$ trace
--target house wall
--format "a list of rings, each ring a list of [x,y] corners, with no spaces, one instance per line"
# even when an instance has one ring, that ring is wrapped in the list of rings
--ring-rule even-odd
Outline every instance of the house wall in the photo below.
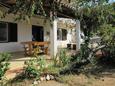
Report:
[[[42,18],[36,17],[31,18],[30,21],[30,22],[23,21],[15,22],[14,20],[14,18],[15,20],[14,15],[7,15],[4,19],[0,20],[1,21],[7,22],[17,23],[18,37],[18,41],[16,42],[0,43],[0,52],[12,52],[23,51],[23,44],[22,46],[21,42],[28,41],[32,41],[32,25],[43,26],[44,30],[44,36],[45,34],[44,39],[44,41],[49,41],[50,40],[47,36],[46,38],[46,33],[49,32],[49,28],[51,27],[47,26],[50,24],[46,24],[49,22],[44,22],[46,21]]]
[[[32,25],[41,26],[43,26],[44,30],[44,41],[50,41],[50,27],[51,29],[50,21],[46,19],[45,19],[42,17],[36,16],[30,19],[30,22],[22,21],[17,22],[13,20],[15,20],[15,16],[11,14],[9,15],[7,15],[4,19],[0,20],[0,21],[11,22],[17,23],[18,37],[18,41],[16,42],[0,43],[0,52],[12,52],[23,51],[23,44],[22,46],[21,42],[28,41],[32,41]],[[68,30],[67,39],[68,40],[62,41],[58,40],[58,48],[62,48],[67,47],[67,43],[70,43],[71,37],[71,35]]]
[[[57,40],[58,44],[58,48],[67,48],[67,44],[70,43],[71,43],[71,41],[72,37],[71,39],[72,36],[70,32],[70,29],[68,29],[67,32],[67,40]]]
[[[76,36],[73,36],[71,32],[71,29],[75,29],[75,26],[73,26],[77,24],[76,23],[74,20],[66,18],[59,18],[58,23],[58,28],[65,29],[67,30],[67,40],[58,40],[58,48],[67,48],[67,44],[70,43],[75,43],[71,40],[74,39],[75,42],[76,40]]]

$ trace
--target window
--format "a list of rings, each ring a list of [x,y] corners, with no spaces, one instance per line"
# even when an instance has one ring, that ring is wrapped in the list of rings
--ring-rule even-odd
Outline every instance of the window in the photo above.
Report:
[[[17,25],[18,24],[14,23],[0,22],[0,42],[17,42]]]
[[[57,32],[57,40],[67,40],[67,30],[65,29],[58,29]]]
[[[67,30],[63,29],[62,30],[62,40],[67,40]]]
[[[6,23],[2,22],[0,22],[0,42],[7,42],[8,40],[8,25]]]

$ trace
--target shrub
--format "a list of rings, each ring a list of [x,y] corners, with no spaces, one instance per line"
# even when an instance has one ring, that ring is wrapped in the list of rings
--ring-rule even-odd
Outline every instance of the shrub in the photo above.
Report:
[[[6,53],[0,53],[0,63],[5,61],[5,62],[9,60],[11,56],[10,54]]]
[[[105,62],[109,63],[107,62],[111,63],[115,63],[115,27],[110,24],[105,24],[100,27],[101,28],[98,32],[98,33],[102,39],[101,42],[102,40],[101,45],[105,45],[105,49],[104,47],[102,51],[103,51],[103,53],[104,57],[103,55],[104,59],[103,57],[102,61]]]
[[[30,60],[25,62],[25,66],[26,64],[25,69],[25,74],[26,76],[24,77],[30,78],[34,78],[39,79],[40,76],[46,74],[60,75],[59,74],[60,70],[65,67],[65,66],[69,64],[70,60],[70,56],[69,58],[66,54],[66,50],[61,50],[58,57],[60,58],[58,60],[57,57],[53,59],[53,62],[49,63],[46,64],[46,61],[44,57],[42,56],[38,56],[34,57]]]
[[[69,64],[70,60],[70,56],[66,54],[66,50],[64,49],[60,50],[60,51],[58,55],[59,59],[59,65],[63,67]]]
[[[54,64],[50,64],[50,66],[49,64],[45,72],[49,74],[55,75],[59,75],[59,73],[61,69],[62,68],[58,66],[54,66]]]
[[[8,61],[11,56],[10,54],[6,53],[0,53],[0,80],[2,77],[2,75],[3,77],[5,73],[8,68],[8,64],[9,65]]]
[[[33,58],[30,60],[25,62],[26,66],[25,69],[25,73],[27,78],[40,78],[38,77],[42,74],[46,67],[46,62],[44,58],[45,57],[35,57],[37,58]]]
[[[33,78],[40,79],[38,78],[42,75],[48,74],[52,74],[58,76],[59,75],[61,70],[66,67],[67,67],[70,61],[70,55],[69,57],[66,53],[66,51],[66,50],[64,49],[60,50],[59,54],[57,54],[57,56],[53,58],[52,62],[48,63],[48,61],[46,65],[46,59],[42,56],[43,57],[39,56],[36,55],[35,59],[34,57],[30,60],[25,62],[25,66],[26,64],[25,69],[25,74],[27,78]]]

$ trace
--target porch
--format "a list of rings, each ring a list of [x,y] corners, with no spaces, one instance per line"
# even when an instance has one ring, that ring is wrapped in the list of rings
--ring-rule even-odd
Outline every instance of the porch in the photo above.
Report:
[[[10,67],[9,67],[10,69],[20,68],[24,66],[24,62],[30,60],[32,58],[32,56],[26,56],[24,55],[24,52],[15,52],[15,53],[11,53],[12,56],[9,61],[11,64],[10,64]],[[52,60],[51,56],[50,55],[44,55],[44,54],[39,55],[41,57],[45,58],[46,60],[50,61],[50,60]],[[66,50],[66,53],[67,55],[70,55],[70,56],[76,53],[76,51],[75,50]],[[34,57],[34,56],[33,57]]]

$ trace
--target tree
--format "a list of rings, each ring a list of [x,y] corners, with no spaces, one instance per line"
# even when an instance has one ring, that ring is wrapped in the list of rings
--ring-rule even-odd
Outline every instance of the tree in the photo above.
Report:
[[[77,62],[79,59],[79,62],[88,61],[92,62],[93,60],[92,59],[96,57],[95,56],[94,50],[96,51],[100,49],[101,49],[107,54],[106,57],[108,57],[110,60],[110,56],[115,61],[114,57],[115,57],[114,51],[115,53],[115,41],[114,37],[115,31],[115,21],[114,16],[115,18],[115,11],[113,10],[115,10],[114,6],[115,8],[115,3],[108,3],[108,1],[104,0],[81,0],[81,1],[79,0],[74,3],[76,7],[76,18],[80,20],[81,26],[82,31],[83,31],[85,36],[84,40],[85,40],[84,44],[81,45],[80,53],[76,56],[77,58]],[[101,45],[97,48],[93,50],[91,48],[90,50],[88,46],[90,43],[90,39],[93,35],[97,35],[101,37],[102,41],[101,39]],[[90,57],[91,59],[89,59]],[[111,61],[113,61],[112,59]],[[103,46],[104,45],[106,46]]]
[[[61,4],[60,4],[62,0],[58,0],[58,3],[57,0],[16,0],[16,4],[10,8],[9,13],[18,14],[18,16],[19,14],[18,19],[27,19],[37,14],[38,15],[44,16],[44,17],[48,18],[52,18],[52,19],[57,16],[56,13],[56,11],[60,9],[61,8]]]
[[[20,15],[16,18],[19,19],[28,19],[34,15],[38,14],[39,15],[46,16],[44,17],[52,19],[54,18],[58,15],[56,14],[58,10],[61,10],[61,3],[63,2],[67,4],[71,4],[75,9],[76,19],[79,19],[81,22],[81,24],[83,31],[86,31],[87,28],[87,31],[85,35],[87,34],[88,35],[90,31],[94,30],[94,28],[98,28],[98,27],[102,22],[106,20],[106,17],[104,16],[107,16],[109,12],[106,11],[109,11],[105,8],[108,4],[108,1],[110,0],[57,0],[59,1],[55,0],[16,0],[16,4],[10,8],[9,14],[10,13],[12,13]]]

